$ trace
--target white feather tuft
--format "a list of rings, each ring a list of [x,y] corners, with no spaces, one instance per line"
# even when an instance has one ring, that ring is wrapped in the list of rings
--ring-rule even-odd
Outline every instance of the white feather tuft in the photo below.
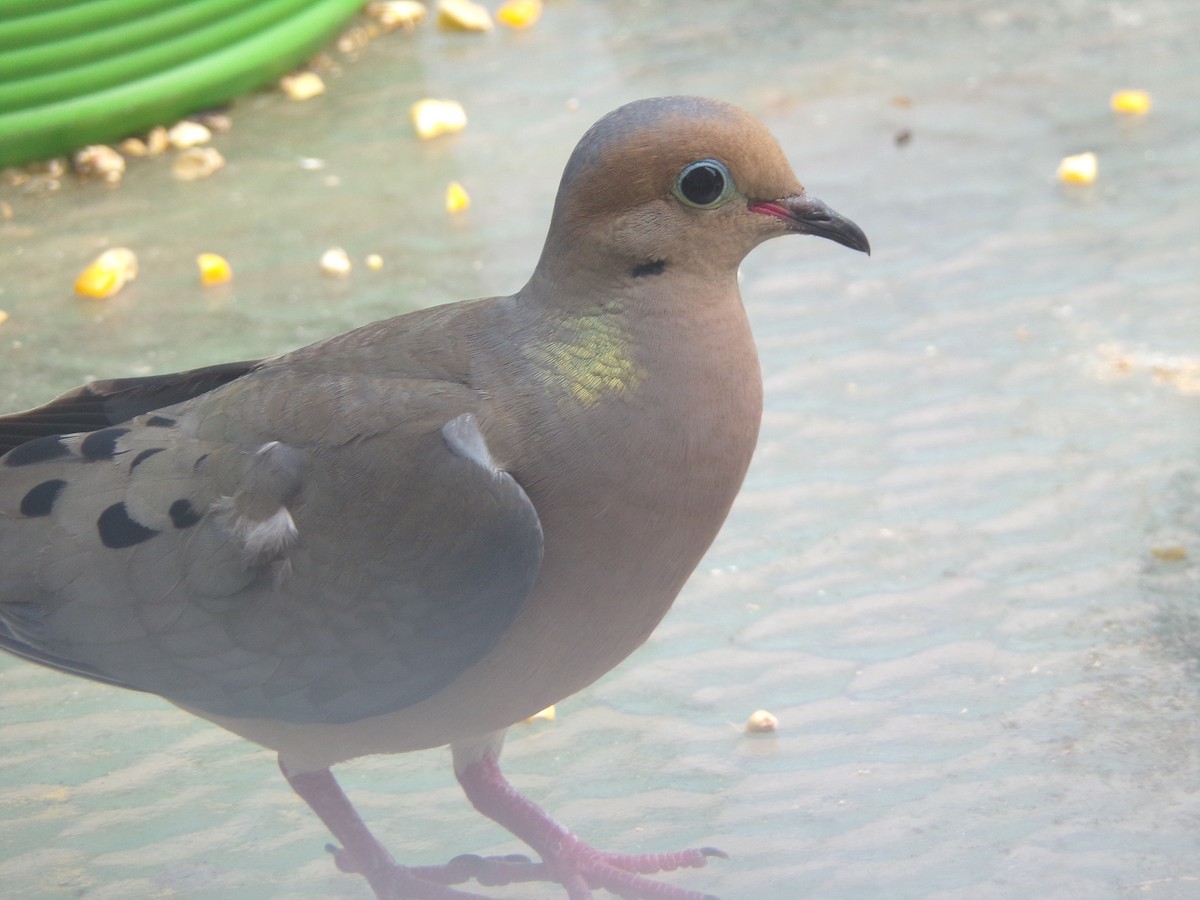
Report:
[[[254,556],[274,556],[286,549],[298,536],[298,530],[287,507],[280,507],[278,511],[265,520],[256,521],[244,516],[238,517],[235,523],[235,530],[247,555]]]
[[[465,413],[444,424],[441,430],[444,438],[453,452],[460,456],[473,462],[486,470],[494,476],[500,475],[499,469],[487,446],[486,441],[473,414]]]

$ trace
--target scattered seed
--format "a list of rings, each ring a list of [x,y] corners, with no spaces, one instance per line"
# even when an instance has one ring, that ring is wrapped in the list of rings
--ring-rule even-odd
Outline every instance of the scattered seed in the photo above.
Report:
[[[96,177],[108,183],[115,184],[122,179],[126,166],[124,158],[114,149],[106,145],[90,145],[82,148],[73,155],[72,162],[75,170],[81,177]]]
[[[1163,561],[1180,561],[1188,559],[1188,553],[1186,548],[1181,546],[1168,546],[1152,548],[1151,552],[1154,557]]]
[[[386,33],[400,28],[410,32],[427,16],[425,5],[414,0],[378,0],[367,4],[365,11],[367,16],[379,24]]]
[[[352,266],[348,255],[345,250],[339,247],[328,249],[320,259],[320,269],[323,274],[330,277],[345,277],[350,273]]]
[[[470,0],[438,0],[438,24],[442,29],[478,32],[490,31],[494,26],[487,8]]]
[[[304,71],[285,76],[279,82],[281,90],[290,99],[296,101],[304,101],[325,93],[326,87],[324,82],[316,72]]]
[[[122,154],[129,157],[140,158],[149,155],[149,151],[145,141],[136,137],[129,137],[118,143],[117,148]]]
[[[428,139],[444,134],[461,131],[467,124],[465,111],[460,103],[450,100],[425,99],[415,102],[409,111],[417,134],[421,139]]]
[[[181,120],[168,130],[167,135],[170,146],[176,149],[186,149],[206,144],[211,140],[212,134],[209,128],[197,122],[189,120]]]
[[[135,279],[138,273],[137,259],[133,251],[123,247],[108,249],[102,253],[80,273],[74,284],[74,290],[78,295],[94,299],[106,299],[118,293],[126,283]]]
[[[470,198],[463,186],[459,182],[455,181],[450,183],[447,187],[445,195],[445,206],[447,213],[454,214],[464,211],[470,207]]]
[[[170,141],[167,129],[162,126],[157,126],[148,132],[145,140],[148,156],[156,156],[164,153],[170,148]]]
[[[172,169],[173,175],[180,180],[189,181],[197,180],[209,177],[224,166],[225,161],[222,155],[214,147],[193,147],[181,152],[175,160]]]
[[[1096,155],[1092,151],[1064,157],[1058,166],[1057,177],[1061,182],[1075,184],[1091,184],[1096,180],[1098,172],[1098,163]]]
[[[530,27],[535,24],[541,15],[543,7],[541,0],[508,0],[497,9],[496,17],[500,22],[510,28],[520,30]]]
[[[227,282],[232,279],[232,269],[227,260],[218,254],[206,252],[197,255],[197,263],[200,273],[201,284],[206,287]]]
[[[767,710],[760,709],[752,713],[749,717],[746,723],[745,729],[747,733],[772,733],[777,731],[779,723],[778,718]]]
[[[1127,115],[1145,115],[1151,110],[1151,98],[1148,92],[1141,90],[1126,89],[1114,92],[1110,99],[1110,108],[1117,113]]]

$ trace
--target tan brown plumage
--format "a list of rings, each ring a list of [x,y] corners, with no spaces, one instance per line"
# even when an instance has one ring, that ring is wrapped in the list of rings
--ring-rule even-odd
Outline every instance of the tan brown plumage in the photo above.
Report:
[[[280,357],[166,376],[93,383],[35,410],[0,418],[0,542],[0,646],[34,661],[114,684],[153,692],[277,752],[286,776],[341,840],[340,865],[366,875],[378,897],[474,897],[441,885],[476,877],[558,880],[574,899],[602,887],[629,897],[695,898],[699,895],[645,879],[646,860],[597,855],[510,788],[496,767],[505,728],[592,682],[642,644],[714,539],[740,486],[756,442],[762,391],[756,353],[736,285],[737,266],[757,243],[786,233],[817,234],[866,252],[862,231],[806,194],[764,126],[733,106],[697,98],[662,98],[629,104],[602,119],[585,135],[566,166],[543,254],[528,284],[512,296],[449,305],[372,324]],[[532,845],[545,864],[480,860],[416,872],[397,866],[367,832],[327,771],[330,765],[364,754],[401,752],[452,744],[456,771],[473,803]],[[681,851],[659,865],[700,865],[711,851]]]

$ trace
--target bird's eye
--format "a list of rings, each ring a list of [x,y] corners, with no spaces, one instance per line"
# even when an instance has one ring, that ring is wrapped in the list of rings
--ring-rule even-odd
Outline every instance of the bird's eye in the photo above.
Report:
[[[689,164],[677,176],[674,187],[674,194],[687,205],[702,209],[712,209],[727,201],[735,191],[733,180],[727,168],[720,161],[707,159]]]

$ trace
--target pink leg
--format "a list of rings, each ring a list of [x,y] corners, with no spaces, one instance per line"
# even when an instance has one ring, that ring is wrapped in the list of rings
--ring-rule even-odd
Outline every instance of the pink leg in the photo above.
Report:
[[[559,881],[567,890],[570,900],[589,900],[592,888],[602,888],[630,900],[713,900],[717,898],[640,877],[644,874],[705,865],[709,857],[726,855],[715,848],[690,849],[668,854],[626,855],[603,853],[587,845],[521,794],[505,779],[498,766],[498,750],[489,750],[464,765],[456,766],[456,774],[468,798],[478,811],[499,823],[535,850],[550,869],[553,880]]]
[[[291,775],[281,761],[281,770],[297,794],[306,801],[342,845],[340,849],[329,846],[341,871],[360,874],[366,877],[379,900],[488,900],[480,895],[459,891],[446,886],[477,878],[482,883],[503,884],[531,879],[547,880],[545,874],[528,871],[533,865],[526,857],[488,858],[464,855],[443,866],[405,868],[397,864],[388,852],[372,835],[328,769]]]
[[[329,847],[340,870],[365,876],[379,900],[488,900],[480,895],[447,887],[474,879],[482,885],[503,885],[535,881],[560,882],[566,889],[569,900],[590,900],[592,888],[602,888],[629,900],[713,900],[717,898],[643,878],[641,874],[704,866],[708,857],[726,855],[710,847],[656,855],[627,855],[603,853],[585,844],[510,786],[497,765],[497,752],[487,752],[465,766],[456,767],[458,778],[473,805],[534,848],[546,862],[534,863],[520,855],[487,858],[465,854],[442,866],[403,867],[396,863],[363,822],[328,769],[292,775],[281,762],[279,767],[295,791],[312,808],[343,847]]]

